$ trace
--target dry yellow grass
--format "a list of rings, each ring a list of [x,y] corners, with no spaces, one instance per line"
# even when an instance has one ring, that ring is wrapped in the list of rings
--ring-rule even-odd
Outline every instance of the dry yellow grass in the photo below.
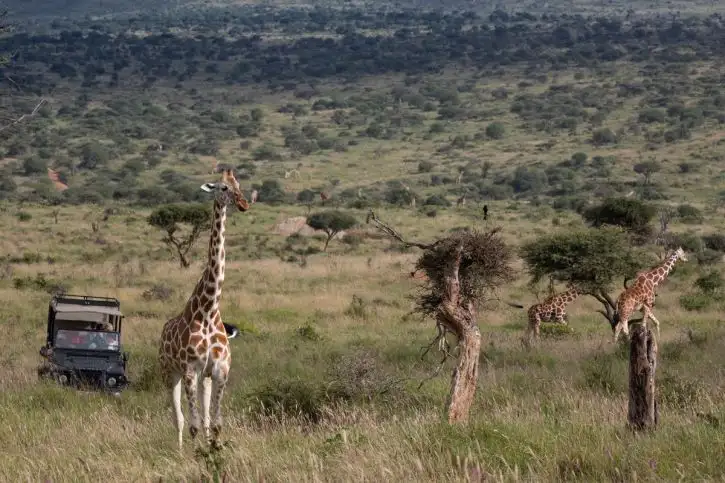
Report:
[[[231,443],[221,468],[230,481],[440,481],[675,480],[721,480],[725,466],[720,455],[725,441],[722,433],[725,335],[716,310],[692,313],[679,308],[678,296],[689,290],[693,275],[673,277],[660,292],[656,309],[662,324],[660,369],[661,427],[652,435],[635,437],[626,432],[626,355],[610,343],[611,332],[592,298],[582,298],[569,309],[574,334],[563,338],[544,338],[534,350],[526,351],[520,341],[525,325],[525,311],[504,306],[480,315],[484,339],[479,390],[469,426],[457,428],[443,424],[442,411],[447,392],[449,367],[418,390],[418,384],[436,367],[436,356],[419,361],[420,349],[434,333],[432,323],[404,317],[412,306],[407,297],[418,283],[406,278],[417,254],[382,251],[390,241],[368,239],[355,250],[333,241],[329,253],[310,256],[306,267],[282,261],[266,251],[256,260],[254,243],[269,235],[268,246],[283,244],[283,237],[270,235],[270,227],[281,218],[300,214],[302,208],[273,209],[258,204],[247,214],[230,216],[228,265],[222,305],[224,319],[247,330],[233,342],[232,381],[224,402],[224,435]],[[159,242],[160,234],[144,222],[145,213],[124,209],[92,234],[85,207],[63,212],[56,226],[46,208],[6,206],[0,216],[3,252],[14,257],[37,254],[37,259],[6,264],[0,284],[0,420],[5,430],[0,433],[0,481],[196,481],[209,475],[188,444],[182,455],[176,451],[171,412],[155,374],[156,345],[163,322],[181,309],[201,270],[205,239],[197,243],[193,267],[183,271]],[[13,280],[39,276],[70,286],[70,292],[118,297],[127,316],[123,344],[130,353],[129,371],[135,386],[118,399],[67,390],[38,382],[35,373],[43,340],[49,294],[41,290],[15,290]],[[415,217],[408,211],[384,211],[379,215],[413,238],[430,239],[453,227],[473,224],[470,211],[449,209],[436,218]],[[510,208],[494,203],[492,207],[509,243],[518,244],[538,234],[559,229],[532,207]],[[255,398],[284,387],[320,419],[311,423],[292,413],[261,414]],[[528,305],[536,299],[525,289],[526,277],[521,271],[517,282],[502,291],[501,297]],[[170,301],[146,301],[141,293],[156,283],[172,288],[174,293]],[[331,389],[336,383],[364,389],[335,398]],[[354,294],[364,300],[362,313],[348,311]],[[18,221],[17,211],[29,212],[31,220]],[[576,217],[560,215],[562,228]],[[297,330],[306,326],[318,339]],[[688,327],[696,336],[683,335]]]

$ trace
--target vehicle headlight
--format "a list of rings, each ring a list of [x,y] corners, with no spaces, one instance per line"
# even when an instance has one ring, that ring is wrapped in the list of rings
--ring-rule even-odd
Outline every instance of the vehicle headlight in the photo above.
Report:
[[[108,386],[115,386],[117,381],[116,380],[114,377],[111,377],[107,379]]]

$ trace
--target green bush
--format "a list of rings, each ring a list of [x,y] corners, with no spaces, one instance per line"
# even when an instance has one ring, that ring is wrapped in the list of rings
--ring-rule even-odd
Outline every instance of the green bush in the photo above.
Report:
[[[687,204],[682,204],[677,207],[677,214],[680,220],[685,223],[702,223],[704,219],[702,212],[697,208],[691,205]]]
[[[485,130],[486,136],[491,139],[497,140],[502,139],[505,135],[506,130],[504,125],[499,122],[493,122],[488,124]]]
[[[712,296],[702,293],[696,293],[692,294],[684,294],[680,297],[679,302],[681,307],[688,311],[700,311],[707,310],[711,306],[714,301]]]

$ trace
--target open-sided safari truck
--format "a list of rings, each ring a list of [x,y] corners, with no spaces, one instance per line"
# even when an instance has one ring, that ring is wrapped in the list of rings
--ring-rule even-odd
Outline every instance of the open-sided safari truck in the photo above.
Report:
[[[78,388],[92,388],[106,390],[118,395],[128,384],[125,372],[128,355],[121,351],[121,329],[123,316],[120,310],[120,303],[116,298],[70,295],[54,295],[49,304],[46,345],[40,349],[40,354],[46,359],[37,370],[40,378],[50,378],[64,385],[68,385]]]

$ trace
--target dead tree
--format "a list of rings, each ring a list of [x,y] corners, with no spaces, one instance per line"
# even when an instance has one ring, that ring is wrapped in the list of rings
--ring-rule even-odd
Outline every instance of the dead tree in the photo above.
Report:
[[[658,423],[658,408],[656,398],[655,376],[657,361],[657,343],[651,330],[645,328],[641,323],[632,328],[630,344],[629,391],[628,426],[635,431],[654,429]]]
[[[382,232],[407,246],[420,248],[424,252],[417,261],[414,273],[421,270],[425,275],[424,284],[417,298],[416,311],[435,320],[437,335],[425,349],[423,355],[436,344],[444,356],[436,372],[436,375],[451,354],[450,345],[445,337],[449,332],[456,337],[457,365],[452,374],[451,386],[447,402],[448,419],[450,423],[466,422],[472,405],[476,389],[481,341],[481,335],[476,322],[476,308],[498,287],[513,280],[513,272],[510,265],[512,254],[499,235],[499,227],[487,232],[469,231],[460,231],[429,244],[407,241],[395,230],[381,221],[370,211],[367,218],[368,222],[373,221]]]

